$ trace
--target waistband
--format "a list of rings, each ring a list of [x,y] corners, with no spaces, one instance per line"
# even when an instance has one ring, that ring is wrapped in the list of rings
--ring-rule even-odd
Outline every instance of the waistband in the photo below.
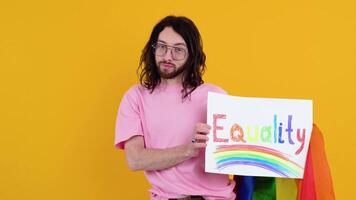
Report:
[[[203,200],[205,199],[201,196],[193,196],[195,195],[181,198],[168,199],[171,200]]]

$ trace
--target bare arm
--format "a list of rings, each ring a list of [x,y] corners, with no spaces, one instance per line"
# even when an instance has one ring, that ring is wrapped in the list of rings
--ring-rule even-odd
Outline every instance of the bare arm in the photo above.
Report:
[[[198,155],[199,149],[206,147],[206,142],[209,138],[205,135],[209,133],[210,125],[198,123],[196,127],[195,133],[192,137],[196,142],[192,143],[190,142],[185,145],[181,145],[170,148],[164,149],[160,149],[144,148],[144,141],[142,136],[136,136],[129,139],[125,144],[125,152],[128,164],[131,170],[160,170],[168,168],[176,165],[188,159]]]

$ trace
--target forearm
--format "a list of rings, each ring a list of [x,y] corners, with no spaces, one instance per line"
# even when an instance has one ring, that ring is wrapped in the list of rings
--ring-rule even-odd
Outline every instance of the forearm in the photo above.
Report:
[[[190,144],[190,142],[185,145],[179,145],[174,147],[162,149],[145,148],[144,140],[142,136],[136,136],[129,139],[125,144],[125,152],[129,167],[133,170],[162,170],[176,165],[190,158],[198,155],[200,149],[205,148],[207,144],[208,137],[205,135],[209,133],[210,126],[206,124],[198,123],[195,129],[195,133],[192,138],[195,142]]]
[[[132,170],[162,170],[176,165],[194,156],[195,155],[195,151],[187,145],[182,145],[174,147],[165,149],[157,149],[143,148],[137,149],[132,152],[131,150],[131,155],[127,157],[128,162],[129,166]]]

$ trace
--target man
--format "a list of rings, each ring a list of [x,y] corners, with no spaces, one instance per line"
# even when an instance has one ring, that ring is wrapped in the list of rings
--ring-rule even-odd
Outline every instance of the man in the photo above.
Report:
[[[211,84],[203,84],[202,75],[205,68],[205,55],[202,48],[202,43],[199,31],[191,20],[185,17],[168,16],[163,19],[154,27],[149,40],[143,50],[140,62],[141,71],[140,80],[141,84],[134,86],[127,91],[121,102],[117,118],[115,144],[117,148],[124,149],[129,168],[133,170],[144,170],[145,174],[152,186],[150,193],[152,199],[235,199],[234,189],[235,181],[230,181],[227,175],[207,173],[204,170],[205,149],[210,127],[206,122],[207,96],[208,91],[225,93],[222,89]]]

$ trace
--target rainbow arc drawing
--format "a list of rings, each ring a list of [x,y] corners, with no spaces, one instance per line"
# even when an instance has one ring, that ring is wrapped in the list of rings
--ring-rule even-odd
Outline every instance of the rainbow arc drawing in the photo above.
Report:
[[[213,155],[216,162],[216,166],[218,170],[222,170],[226,168],[233,167],[237,167],[243,165],[248,166],[252,166],[266,170],[275,173],[277,177],[293,178],[302,177],[303,175],[304,167],[295,162],[291,160],[291,156],[277,150],[262,146],[254,145],[249,145],[239,144],[237,145],[217,145]]]

